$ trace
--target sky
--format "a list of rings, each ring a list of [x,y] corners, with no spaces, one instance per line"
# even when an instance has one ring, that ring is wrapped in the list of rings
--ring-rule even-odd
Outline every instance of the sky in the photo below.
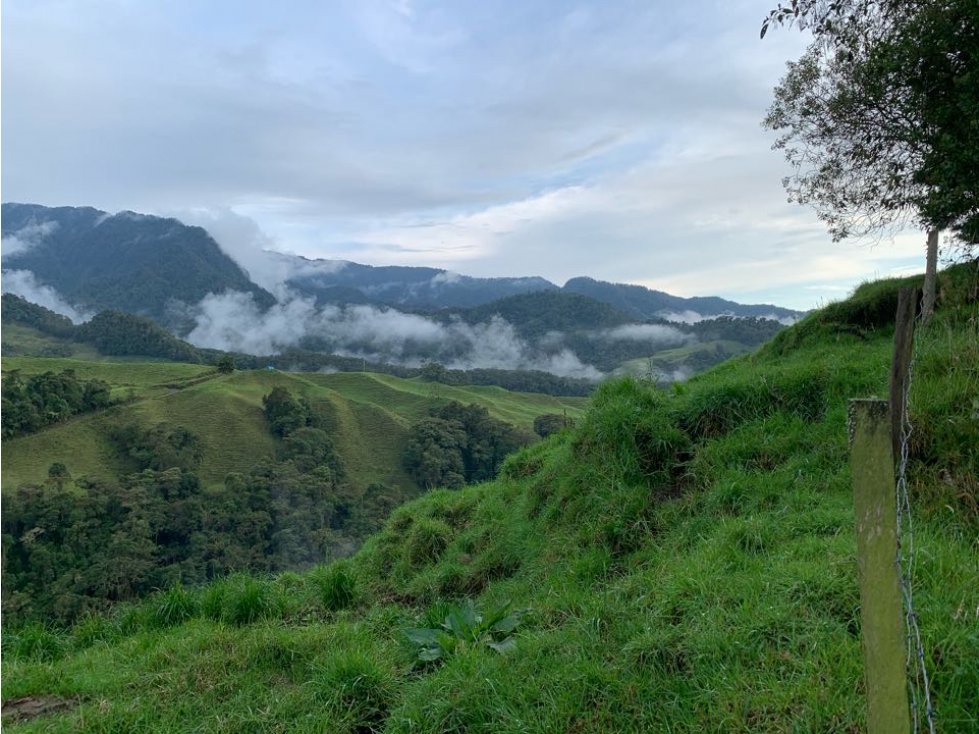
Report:
[[[758,30],[771,3],[761,0],[539,2],[532,0],[380,1],[4,0],[0,17],[0,196],[3,200],[167,215],[207,227],[228,252],[270,250],[377,265],[424,265],[476,276],[542,276],[560,285],[575,275],[638,284],[684,296],[707,295],[807,309],[838,299],[863,280],[923,270],[925,236],[913,231],[882,242],[832,242],[813,211],[787,202],[780,180],[791,172],[761,122],[786,62],[800,56],[807,39],[796,29],[779,29],[760,40]]]

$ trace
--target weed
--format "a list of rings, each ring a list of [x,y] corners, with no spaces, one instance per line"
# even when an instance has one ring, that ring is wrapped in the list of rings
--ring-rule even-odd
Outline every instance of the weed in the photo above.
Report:
[[[432,662],[473,649],[487,647],[499,653],[511,652],[517,645],[513,634],[529,610],[509,611],[510,601],[485,615],[476,609],[472,599],[467,599],[460,604],[447,607],[437,607],[441,615],[442,610],[446,614],[438,626],[405,629],[405,636],[414,647],[417,661],[424,663]]]

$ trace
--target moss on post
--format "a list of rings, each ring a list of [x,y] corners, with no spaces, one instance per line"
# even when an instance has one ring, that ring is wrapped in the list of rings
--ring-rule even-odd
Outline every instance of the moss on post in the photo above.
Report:
[[[887,402],[882,400],[851,400],[849,404],[849,421],[861,606],[862,638],[868,706],[868,733],[873,734],[898,734],[911,730],[907,694],[905,640],[902,622],[902,606],[897,558],[897,514],[890,417]]]

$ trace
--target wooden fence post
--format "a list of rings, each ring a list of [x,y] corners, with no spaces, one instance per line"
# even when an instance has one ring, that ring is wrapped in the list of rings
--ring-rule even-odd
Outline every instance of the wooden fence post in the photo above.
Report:
[[[861,625],[868,707],[868,734],[904,734],[911,731],[907,692],[905,638],[902,620],[902,604],[898,565],[897,515],[891,421],[887,401],[871,399],[849,401],[848,429],[850,437],[861,607]]]
[[[900,459],[901,438],[904,415],[904,400],[908,385],[913,345],[914,322],[920,293],[919,288],[905,287],[899,290],[895,321],[894,349],[890,377],[890,407],[893,455],[895,459]]]

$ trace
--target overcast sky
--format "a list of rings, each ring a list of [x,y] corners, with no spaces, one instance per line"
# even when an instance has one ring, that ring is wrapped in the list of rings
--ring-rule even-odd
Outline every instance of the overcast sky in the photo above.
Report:
[[[2,10],[2,200],[167,214],[212,227],[223,239],[305,255],[375,264],[427,265],[479,276],[541,275],[559,284],[576,275],[644,285],[681,295],[717,295],[806,309],[841,296],[860,280],[923,268],[924,236],[914,233],[877,245],[831,242],[811,211],[786,202],[780,181],[789,171],[760,124],[786,60],[797,58],[806,41],[797,30],[780,30],[759,41],[759,25],[771,3],[764,0],[535,2],[527,0],[377,1],[3,0]]]

